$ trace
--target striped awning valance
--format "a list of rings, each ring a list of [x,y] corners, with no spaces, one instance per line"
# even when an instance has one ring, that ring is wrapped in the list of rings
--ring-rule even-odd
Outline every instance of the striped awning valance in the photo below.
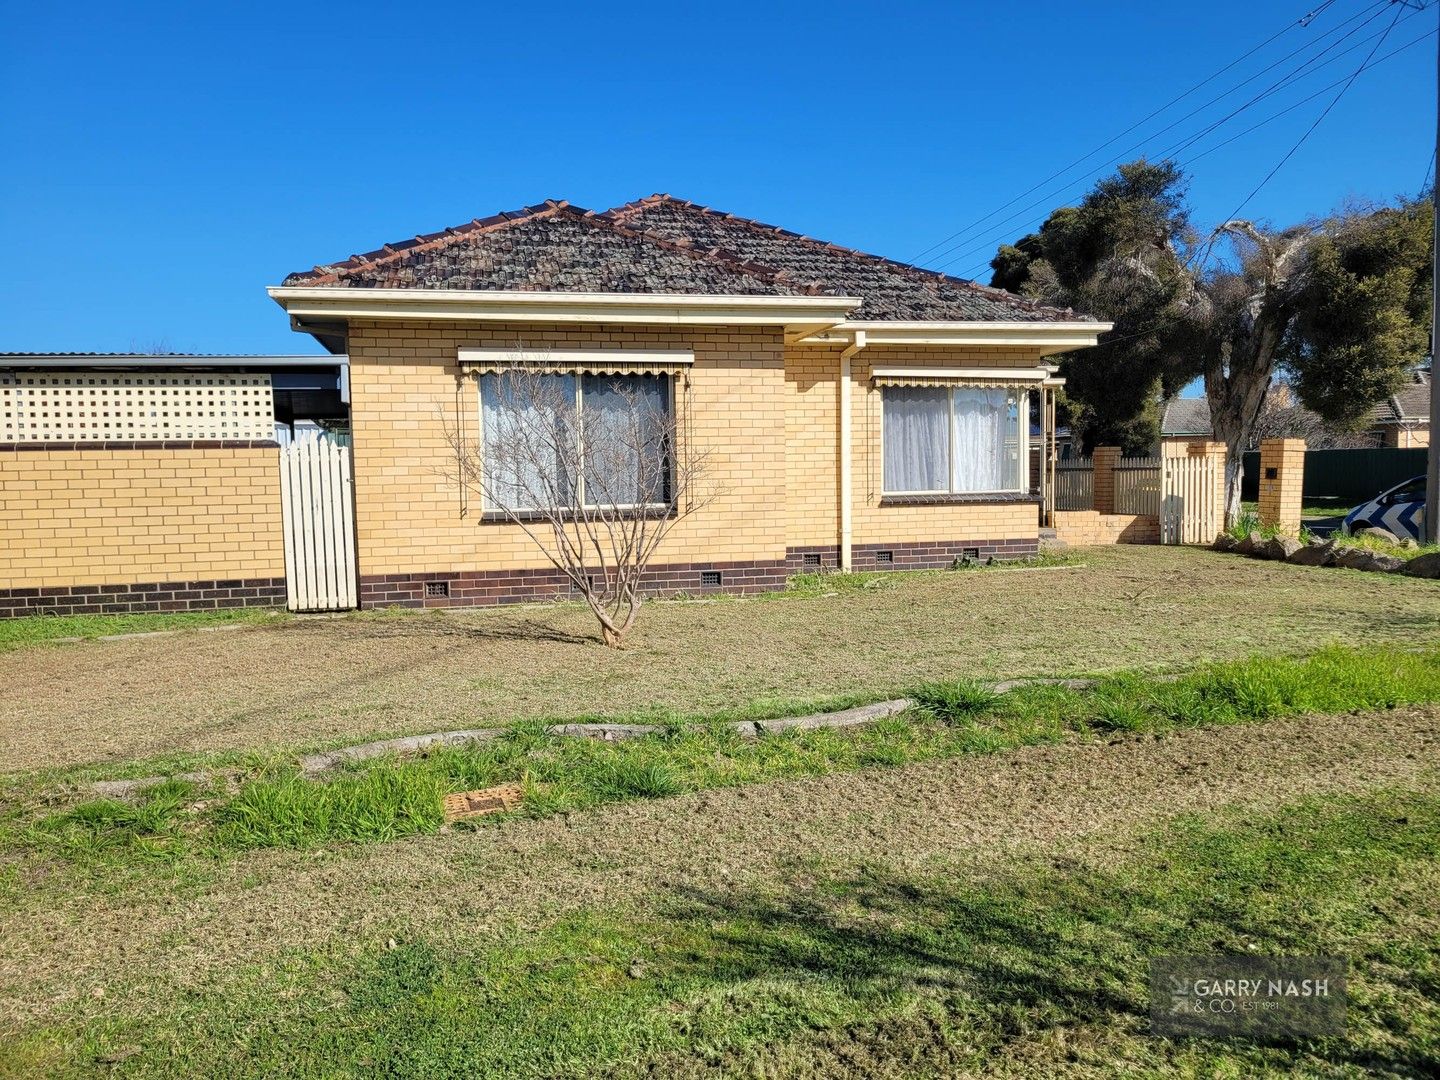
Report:
[[[605,374],[671,374],[688,369],[693,363],[693,353],[688,350],[532,350],[477,348],[460,348],[459,355],[461,370],[468,374],[487,374],[519,370],[561,373]]]
[[[1021,368],[917,368],[877,367],[870,373],[875,386],[922,387],[943,386],[1004,387],[1026,387],[1039,385],[1053,373],[1047,367]]]

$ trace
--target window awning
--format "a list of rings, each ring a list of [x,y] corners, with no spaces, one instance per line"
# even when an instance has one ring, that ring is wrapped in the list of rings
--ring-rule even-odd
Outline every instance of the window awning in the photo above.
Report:
[[[1052,369],[1043,366],[1020,368],[972,368],[906,367],[890,367],[876,366],[870,373],[875,386],[925,387],[930,386],[1023,387],[1040,385],[1053,375]]]
[[[691,350],[534,350],[491,348],[462,348],[458,350],[461,369],[465,374],[487,374],[518,370],[563,373],[596,374],[671,374],[690,368],[694,360]]]

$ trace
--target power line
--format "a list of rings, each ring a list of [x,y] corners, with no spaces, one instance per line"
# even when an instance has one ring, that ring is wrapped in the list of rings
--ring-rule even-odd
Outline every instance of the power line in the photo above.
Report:
[[[1385,39],[1399,22],[1405,5],[1397,5],[1396,15],[1382,37],[1334,98],[1279,161],[1229,215],[1221,219],[1221,224],[1212,235],[1211,245],[1226,221],[1233,220],[1279,171],[1301,147],[1335,107],[1366,68]]]
[[[1296,27],[1306,28],[1336,0],[1327,1],[1298,19],[1286,24],[1282,29],[1108,140],[1039,182],[990,213],[953,233],[915,255],[910,261],[915,262],[926,255],[958,238],[1074,168],[1163,113],[1182,100],[1222,76]],[[1378,0],[1316,39],[1309,42],[1202,106],[1202,110],[1281,63],[1310,48],[1362,15],[1386,4],[1389,0]],[[1193,112],[1175,123],[1193,116]]]
[[[941,262],[932,261],[931,269],[940,270],[991,246],[994,238],[1009,231],[1006,227],[1010,223],[1023,218],[1029,211],[1042,206],[1050,206],[1053,199],[1066,190],[1103,173],[1106,169],[1143,147],[1158,135],[1163,134],[1210,105],[1238,89],[1241,83],[1212,101],[1136,143],[1090,172],[1065,183],[980,233],[950,247],[939,255],[953,255]],[[1189,146],[1262,101],[1304,78],[1332,64],[1371,41],[1383,41],[1389,29],[1365,39],[1320,64],[1313,63],[1340,42],[1338,41],[1305,61],[1245,103],[1219,119],[1208,124],[1197,133],[1183,138],[1152,157],[1167,158],[1179,150]],[[1363,24],[1346,34],[1346,38],[1363,28]],[[1376,12],[1365,23],[1372,22],[1380,14]],[[1308,44],[1307,49],[1319,41]],[[988,238],[977,243],[982,236]],[[1253,81],[1254,75],[1245,82]]]
[[[1338,86],[1352,82],[1355,77],[1353,73],[1324,86],[1307,96],[1276,112],[1229,138],[1179,163],[1182,168],[1202,158],[1289,113]],[[1435,35],[1436,31],[1432,30],[1375,60],[1363,63],[1358,70],[1362,72],[1401,54]],[[961,252],[940,266],[949,265],[978,252],[989,249],[993,241],[987,240]],[[1168,147],[1155,156],[1163,159],[1171,157],[1179,147],[1195,144],[1197,138],[1187,138]],[[1005,221],[1009,222],[1021,218],[1027,211],[1037,207],[1049,205],[1049,196],[1036,201]],[[1210,125],[1200,133],[1200,137],[1212,133],[1220,126],[1219,122]],[[1079,179],[1084,180],[1100,174],[1112,162]],[[988,264],[988,259],[971,269],[981,269]],[[1028,219],[1032,225],[1038,223],[1035,218]],[[969,276],[970,271],[966,271],[962,276]],[[1233,115],[1225,119],[1233,119]]]

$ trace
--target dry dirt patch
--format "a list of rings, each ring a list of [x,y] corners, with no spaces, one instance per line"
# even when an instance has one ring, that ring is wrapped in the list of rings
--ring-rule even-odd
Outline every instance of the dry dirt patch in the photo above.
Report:
[[[897,696],[922,679],[1066,674],[1140,666],[1182,666],[1261,651],[1310,650],[1329,640],[1416,643],[1440,637],[1440,583],[1236,559],[1200,550],[1124,547],[1085,552],[1086,566],[1063,571],[1011,572],[970,571],[898,577],[877,588],[822,597],[654,604],[646,613],[630,648],[616,652],[593,642],[593,623],[576,604],[445,614],[294,621],[271,628],[31,648],[0,655],[0,771],[148,758],[177,751],[214,752],[325,745],[454,728],[481,727],[522,717],[617,716],[655,707],[702,714],[766,700],[814,699],[837,695]]]

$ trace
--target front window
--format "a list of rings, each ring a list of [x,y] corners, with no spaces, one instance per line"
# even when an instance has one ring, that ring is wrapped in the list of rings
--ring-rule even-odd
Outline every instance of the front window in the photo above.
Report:
[[[957,386],[951,387],[882,387],[883,487],[886,494],[954,494],[1023,491],[1025,450],[1021,424],[1028,414],[1025,392],[1011,389]]]
[[[480,376],[484,500],[487,509],[534,512],[558,509],[654,507],[668,505],[670,498],[670,453],[672,441],[672,396],[668,375],[551,374],[517,370]]]

